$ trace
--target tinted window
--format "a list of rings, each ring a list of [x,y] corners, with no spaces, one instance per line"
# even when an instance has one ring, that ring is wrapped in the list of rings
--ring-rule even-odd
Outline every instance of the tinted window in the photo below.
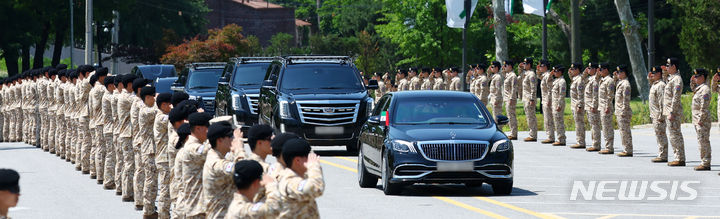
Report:
[[[246,64],[240,65],[236,68],[234,72],[232,81],[233,86],[248,86],[255,85],[259,86],[263,80],[266,73],[268,67],[271,63],[255,63],[251,64]]]
[[[452,99],[445,97],[427,97],[423,98],[419,98],[399,99],[395,105],[396,108],[394,112],[393,120],[395,124],[483,124],[487,124],[488,121],[479,104],[474,100],[468,98]]]
[[[340,89],[363,90],[364,87],[357,72],[352,67],[344,65],[292,65],[287,67],[281,79],[280,85],[283,90],[334,89]]]
[[[188,89],[198,89],[213,88],[217,88],[220,75],[222,74],[223,68],[218,68],[216,69],[199,69],[192,72],[187,80],[187,85]]]

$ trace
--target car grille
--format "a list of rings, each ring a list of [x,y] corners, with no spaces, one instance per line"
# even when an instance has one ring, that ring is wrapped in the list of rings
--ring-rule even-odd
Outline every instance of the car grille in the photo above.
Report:
[[[252,114],[257,114],[259,95],[260,94],[247,94],[246,96],[248,104],[249,104],[250,110]]]
[[[357,118],[359,106],[359,101],[329,100],[331,101],[297,101],[297,104],[301,121],[305,124],[319,125],[322,126],[336,126],[340,125],[351,124],[355,122]]]
[[[487,150],[488,144],[486,143],[460,142],[439,142],[437,143],[419,143],[419,147],[423,155],[429,160],[452,161],[459,161],[478,160],[483,158]]]
[[[203,98],[203,108],[206,112],[210,112],[211,113],[215,111],[215,106],[214,99],[209,99]]]

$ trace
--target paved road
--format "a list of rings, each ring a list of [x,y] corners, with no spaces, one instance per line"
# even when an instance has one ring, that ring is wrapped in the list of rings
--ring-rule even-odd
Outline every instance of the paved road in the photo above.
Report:
[[[318,201],[322,218],[660,218],[720,218],[720,162],[713,161],[713,172],[696,172],[691,169],[700,163],[694,129],[683,127],[686,143],[687,167],[669,167],[664,164],[654,164],[649,161],[657,152],[653,131],[649,129],[634,129],[635,157],[631,158],[603,155],[562,147],[515,141],[515,183],[512,196],[494,196],[488,184],[480,188],[468,188],[462,185],[416,185],[408,187],[399,196],[385,196],[380,189],[361,189],[357,184],[355,166],[358,158],[343,153],[344,147],[313,147],[321,155],[326,184],[326,192]],[[0,147],[0,167],[11,167],[21,172],[22,197],[19,206],[11,210],[11,216],[21,218],[141,218],[141,213],[134,210],[130,203],[124,203],[110,191],[104,190],[86,175],[82,175],[69,164],[52,155],[22,144],[4,142]],[[676,181],[689,180],[701,182],[691,186],[697,190],[698,199],[689,201],[599,201],[569,200],[574,180],[655,180]],[[719,131],[714,127],[711,140],[716,148],[720,145]],[[568,132],[568,143],[574,143],[574,132]],[[621,141],[616,132],[616,146]],[[527,137],[526,133],[520,132],[520,138]],[[540,138],[546,137],[541,132]]]

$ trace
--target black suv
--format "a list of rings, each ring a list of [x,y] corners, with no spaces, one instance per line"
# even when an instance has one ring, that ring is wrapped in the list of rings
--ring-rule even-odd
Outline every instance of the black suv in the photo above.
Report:
[[[373,99],[369,96],[368,89],[377,89],[377,81],[371,81],[365,85],[351,58],[346,56],[285,56],[281,60],[273,62],[269,68],[261,87],[259,103],[259,123],[268,124],[282,132],[291,132],[305,138],[313,145],[321,146],[340,145],[346,145],[347,151],[354,152],[358,149],[357,141],[361,126],[366,120],[373,108]]]
[[[174,85],[170,88],[174,91],[182,91],[187,93],[190,97],[192,99],[200,101],[202,108],[207,112],[213,114],[215,110],[214,105],[215,95],[217,91],[219,79],[225,67],[226,63],[218,62],[210,62],[206,63],[194,63],[186,65],[186,68],[179,74],[178,79]]]
[[[226,116],[231,115],[236,126],[241,127],[247,132],[247,128],[257,123],[258,119],[257,109],[260,89],[268,68],[273,61],[276,61],[280,58],[268,57],[239,57],[231,59],[227,64],[221,78],[220,78],[215,100],[215,112],[216,116]]]

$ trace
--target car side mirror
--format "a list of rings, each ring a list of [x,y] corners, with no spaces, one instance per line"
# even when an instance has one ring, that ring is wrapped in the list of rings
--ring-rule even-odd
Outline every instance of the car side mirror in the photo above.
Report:
[[[262,87],[267,89],[271,89],[275,87],[274,82],[273,84],[273,80],[264,80],[262,84]]]
[[[496,118],[496,123],[501,126],[506,125],[510,122],[509,121],[508,117],[507,117],[503,115],[497,115]]]
[[[368,86],[367,84],[366,89],[370,90],[374,90],[379,88],[378,81],[376,80],[369,80],[368,82]]]
[[[370,117],[369,117],[367,121],[368,121],[368,123],[376,125],[381,123],[380,119],[381,121],[380,117],[382,116],[372,116]]]

